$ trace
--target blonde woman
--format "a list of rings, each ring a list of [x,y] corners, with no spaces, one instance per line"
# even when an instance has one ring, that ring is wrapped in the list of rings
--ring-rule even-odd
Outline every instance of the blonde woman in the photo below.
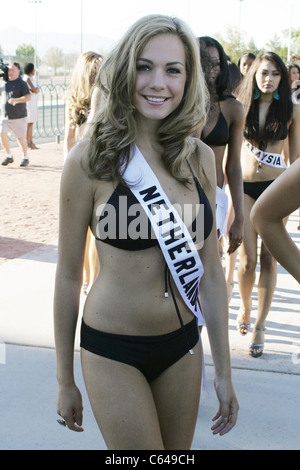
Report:
[[[66,96],[65,117],[65,128],[64,149],[65,159],[71,149],[77,142],[84,132],[85,127],[91,111],[91,101],[94,90],[96,77],[100,66],[103,59],[102,55],[92,51],[89,51],[81,54],[78,58],[73,71],[70,84],[68,88]],[[86,250],[84,266],[83,292],[87,293],[90,285],[92,285],[99,271],[99,266],[98,259],[95,248],[95,241],[89,229],[87,235]]]
[[[65,135],[64,144],[65,158],[66,158],[70,150],[78,141],[78,134],[81,128],[82,132],[82,125],[86,123],[91,109],[91,99],[93,92],[96,77],[103,58],[101,54],[91,51],[89,51],[81,54],[78,58],[72,73],[70,84],[66,93],[65,106]]]
[[[82,432],[82,399],[76,385],[73,370],[74,335],[77,321],[86,232],[89,226],[95,235],[101,270],[86,299],[81,330],[81,358],[84,378],[92,408],[108,449],[190,449],[197,419],[201,383],[202,353],[199,337],[199,326],[205,317],[215,364],[215,386],[220,405],[214,418],[213,433],[223,435],[233,427],[237,419],[238,405],[232,384],[228,337],[228,319],[226,286],[219,257],[215,221],[215,200],[216,182],[214,160],[211,150],[191,135],[205,120],[206,90],[200,67],[198,46],[193,34],[182,21],[167,16],[151,15],[137,21],[111,53],[101,69],[106,78],[107,95],[97,116],[90,139],[80,143],[71,151],[64,168],[61,189],[59,250],[55,294],[55,331],[57,358],[58,398],[57,410],[69,429]],[[201,300],[202,314],[198,302],[198,287]],[[185,214],[184,206],[194,209]]]

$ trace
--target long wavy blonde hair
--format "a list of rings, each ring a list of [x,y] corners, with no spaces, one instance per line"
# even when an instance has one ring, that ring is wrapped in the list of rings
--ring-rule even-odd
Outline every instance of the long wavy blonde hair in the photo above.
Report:
[[[97,78],[98,84],[104,91],[101,106],[91,127],[90,140],[90,176],[103,180],[122,179],[121,166],[127,163],[130,157],[130,149],[136,138],[135,109],[133,100],[136,77],[136,67],[137,61],[149,40],[155,36],[163,34],[174,34],[180,38],[184,46],[186,58],[186,68],[187,76],[183,98],[179,106],[168,116],[162,122],[158,131],[158,139],[163,149],[162,157],[169,172],[179,181],[187,182],[183,176],[181,170],[183,160],[197,151],[197,147],[192,136],[195,131],[205,123],[208,95],[200,63],[199,46],[195,37],[187,25],[179,19],[163,15],[149,15],[138,20],[129,30],[108,57],[102,66]]]
[[[86,121],[91,104],[91,95],[92,89],[95,83],[96,74],[95,73],[95,62],[104,60],[101,54],[91,51],[89,51],[81,54],[78,58],[72,73],[70,84],[66,93],[66,104],[68,109],[71,126],[76,127]]]

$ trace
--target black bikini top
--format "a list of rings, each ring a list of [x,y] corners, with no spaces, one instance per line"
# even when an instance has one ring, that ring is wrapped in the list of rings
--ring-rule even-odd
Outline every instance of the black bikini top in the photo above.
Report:
[[[140,205],[135,195],[131,192],[130,188],[121,183],[119,183],[107,202],[99,218],[97,229],[97,236],[100,230],[100,237],[96,239],[120,249],[131,251],[135,251],[147,249],[159,245],[152,228],[151,223],[144,210]],[[200,202],[204,207],[204,227],[203,231],[204,239],[208,237],[211,231],[213,223],[213,217],[211,207],[209,201],[202,188],[197,178],[193,175],[196,186],[199,196]],[[191,229],[194,234],[196,231],[197,217],[193,221]],[[110,223],[112,224],[109,228]]]
[[[230,135],[228,125],[226,120],[222,112],[219,104],[220,111],[219,114],[218,120],[215,126],[212,130],[205,138],[201,136],[201,140],[206,144],[209,146],[225,146],[229,141]]]

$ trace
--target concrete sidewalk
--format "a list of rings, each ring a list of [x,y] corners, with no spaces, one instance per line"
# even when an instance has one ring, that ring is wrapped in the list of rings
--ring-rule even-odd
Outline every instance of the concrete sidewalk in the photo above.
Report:
[[[42,246],[20,257],[0,264],[0,283],[1,287],[0,310],[0,450],[82,450],[105,449],[105,445],[94,419],[85,390],[80,368],[78,334],[76,340],[75,368],[78,385],[83,395],[85,433],[73,433],[57,424],[55,362],[52,308],[57,251],[57,239],[51,244]],[[227,436],[212,436],[210,429],[212,416],[217,412],[218,405],[213,388],[213,370],[209,345],[205,329],[203,333],[203,341],[209,394],[203,391],[193,445],[193,449],[222,450],[300,450],[300,411],[300,307],[299,285],[282,267],[278,266],[278,280],[271,311],[267,321],[265,352],[261,358],[253,359],[247,354],[251,333],[244,338],[236,331],[236,321],[240,304],[237,283],[230,306],[230,323],[229,328],[234,382],[240,405],[238,424]],[[298,214],[291,214],[288,224],[289,231],[299,247],[300,234],[297,230]],[[254,286],[252,320],[257,315],[257,290]],[[85,300],[82,295],[81,310]]]

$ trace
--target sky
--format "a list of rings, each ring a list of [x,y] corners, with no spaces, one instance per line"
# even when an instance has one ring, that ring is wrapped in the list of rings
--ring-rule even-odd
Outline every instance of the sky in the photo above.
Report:
[[[38,50],[38,37],[41,32],[51,32],[77,34],[82,35],[84,45],[84,37],[88,32],[111,38],[116,41],[120,38],[130,25],[140,17],[152,13],[160,13],[178,16],[189,24],[196,36],[208,35],[213,36],[218,33],[226,39],[226,27],[234,27],[241,31],[248,42],[252,37],[258,47],[263,47],[276,33],[280,34],[285,29],[289,29],[290,25],[294,28],[300,28],[300,0],[150,0],[59,0],[7,0],[1,4],[0,43],[3,50],[9,49],[9,45],[2,43],[10,40],[8,36],[3,40],[2,32],[8,28],[15,28],[28,33],[32,33],[32,41],[37,41]]]

